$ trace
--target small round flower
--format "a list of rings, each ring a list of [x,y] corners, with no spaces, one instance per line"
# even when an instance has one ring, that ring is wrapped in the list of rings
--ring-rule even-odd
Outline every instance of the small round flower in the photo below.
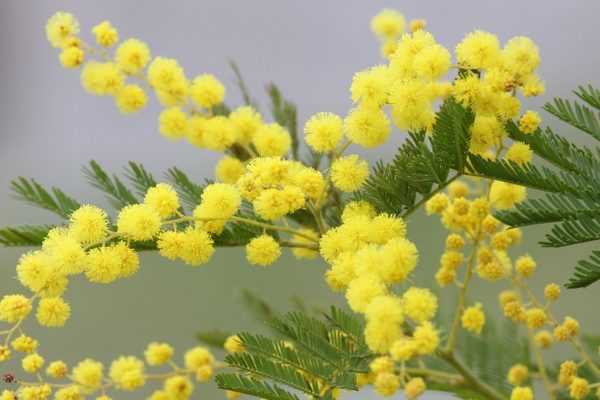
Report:
[[[95,206],[89,205],[83,205],[72,213],[70,217],[69,234],[82,243],[89,244],[102,241],[106,236],[108,232],[108,219],[106,213],[101,209]]]
[[[578,400],[582,399],[586,397],[590,391],[589,383],[585,378],[574,377],[572,381],[569,386],[569,394],[572,399]]]
[[[454,233],[447,235],[446,242],[446,248],[449,250],[459,250],[463,248],[465,244],[465,241],[463,237],[458,234]]]
[[[46,370],[46,374],[51,377],[58,379],[64,378],[67,374],[68,372],[68,368],[65,362],[58,360],[59,361],[54,361],[49,364]]]
[[[123,390],[132,391],[144,385],[145,384],[144,365],[142,361],[133,356],[122,356],[111,363],[109,374],[111,379],[115,382],[115,386],[119,389]]]
[[[133,39],[128,39],[120,44],[115,53],[115,61],[121,70],[128,74],[135,74],[141,71],[148,63],[151,58],[150,50],[147,44],[137,39],[131,38]]]
[[[390,396],[397,392],[400,387],[401,382],[398,376],[391,372],[383,372],[376,374],[373,384],[374,390],[379,394],[383,396]]]
[[[81,387],[77,385],[70,385],[60,389],[56,391],[54,399],[58,400],[79,400],[84,398]]]
[[[401,299],[395,296],[387,295],[375,297],[366,308],[365,312],[365,316],[368,322],[376,322],[394,324],[401,324],[404,320],[402,304]]]
[[[41,369],[44,364],[45,359],[36,353],[34,353],[24,357],[22,360],[22,367],[25,372],[30,373],[35,373]]]
[[[193,384],[187,376],[176,375],[166,379],[163,387],[165,392],[169,395],[171,399],[181,400],[189,398],[194,388]]]
[[[507,209],[511,208],[516,204],[522,202],[526,197],[526,188],[522,186],[499,181],[493,181],[490,191],[490,202],[498,209]]]
[[[116,64],[109,62],[102,63],[94,61],[90,61],[85,64],[81,71],[81,84],[88,93],[95,95],[116,95],[123,86],[124,80],[123,74]]]
[[[122,114],[130,114],[138,111],[145,107],[147,103],[147,96],[143,89],[140,86],[131,84],[123,87],[119,90],[115,96],[115,103],[117,107]]]
[[[5,295],[0,302],[0,321],[4,321],[10,323],[14,323],[26,317],[30,312],[32,308],[31,300],[26,297],[22,295]]]
[[[181,257],[184,251],[185,239],[185,233],[178,231],[164,231],[159,234],[157,241],[157,246],[160,255],[170,260],[175,260],[179,257]]]
[[[237,132],[237,136],[239,141],[246,144],[251,142],[257,130],[263,123],[262,117],[255,109],[250,106],[241,106],[231,112],[228,117]]]
[[[342,119],[338,116],[332,113],[321,112],[314,115],[307,121],[304,128],[305,140],[310,147],[317,152],[326,153],[334,151],[342,136]]]
[[[378,374],[387,372],[389,373],[393,373],[395,368],[395,364],[391,358],[387,356],[381,356],[376,358],[369,364],[369,368],[372,373]]]
[[[356,217],[365,217],[372,218],[376,216],[376,211],[374,207],[369,203],[365,201],[354,201],[347,203],[343,210],[341,218],[343,223],[345,223]]]
[[[190,95],[193,101],[199,106],[207,108],[210,108],[223,102],[225,94],[225,88],[212,74],[202,74],[193,79],[190,91]]]
[[[51,45],[58,48],[63,47],[69,38],[79,34],[79,23],[72,13],[58,12],[51,16],[46,25],[46,36]]]
[[[534,72],[535,69],[539,66],[540,60],[539,50],[532,40],[523,36],[518,36],[510,39],[505,45],[502,53],[503,59],[503,66],[512,73],[518,76],[526,76]]]
[[[202,193],[200,205],[194,211],[194,217],[200,222],[207,220],[216,219],[225,221],[233,216],[239,209],[241,202],[241,195],[239,190],[234,185],[223,183],[216,183],[206,186]]]
[[[22,334],[11,342],[12,347],[17,351],[26,353],[30,353],[36,350],[38,346],[38,341],[31,337]]]
[[[8,346],[0,345],[0,362],[9,360],[11,356],[11,351],[9,347]]]
[[[449,203],[448,196],[443,193],[437,193],[428,200],[425,205],[425,208],[428,215],[436,214],[440,214],[447,208]]]
[[[202,366],[196,370],[196,380],[199,382],[205,382],[209,380],[212,377],[213,373],[213,367],[210,365],[205,365],[203,366]]]
[[[415,71],[419,77],[430,80],[436,80],[446,75],[451,65],[451,56],[449,51],[444,47],[438,44],[434,44],[427,47],[420,51],[414,58],[413,65]]]
[[[213,365],[215,360],[213,356],[209,350],[201,346],[197,346],[187,351],[184,356],[185,367],[192,370],[196,370],[206,365]]]
[[[169,139],[175,140],[184,137],[188,130],[188,119],[186,113],[182,111],[179,107],[171,107],[162,111],[159,116],[159,130],[162,135]]]
[[[151,342],[148,346],[144,354],[146,360],[149,365],[153,366],[162,365],[168,362],[171,358],[174,352],[173,347],[166,343]]]
[[[402,301],[404,310],[407,316],[416,322],[430,321],[434,317],[438,307],[437,297],[428,289],[424,288],[411,287],[402,295]]]
[[[227,338],[224,343],[224,349],[229,353],[236,353],[245,351],[243,344],[240,339],[237,335],[232,335],[228,337]]]
[[[416,327],[413,333],[413,339],[416,344],[416,353],[421,355],[425,355],[432,354],[437,348],[440,342],[439,333],[430,322],[423,322],[422,324]]]
[[[71,307],[61,297],[48,297],[40,300],[37,308],[36,317],[39,323],[44,326],[51,327],[59,327],[63,326],[70,316],[71,312]]]
[[[390,122],[384,112],[378,107],[366,104],[361,104],[360,106],[352,110],[344,120],[344,127],[346,135],[352,142],[360,145],[366,148],[373,148],[385,143],[388,138],[391,131]]]
[[[507,151],[505,155],[505,159],[516,163],[521,165],[528,163],[532,160],[533,152],[528,144],[523,143],[519,142],[514,142],[511,146]]]
[[[388,9],[384,9],[372,18],[370,25],[371,25],[371,29],[376,35],[382,39],[390,39],[399,37],[404,31],[406,22],[404,16],[396,10]]]
[[[346,298],[351,309],[356,312],[365,312],[371,301],[377,297],[387,293],[387,289],[385,285],[376,275],[369,274],[358,277],[349,282],[347,291],[346,292]]]
[[[534,398],[532,389],[529,387],[516,387],[512,390],[510,400],[533,400]]]
[[[288,153],[292,143],[291,138],[287,130],[277,123],[272,123],[270,124],[266,124],[257,129],[253,138],[252,142],[259,154],[263,157],[281,157]]]
[[[339,158],[334,161],[331,167],[331,178],[335,187],[345,192],[352,192],[357,190],[361,187],[368,177],[369,169],[367,162],[361,159],[356,155],[351,155]]]
[[[236,158],[228,156],[224,156],[217,164],[215,170],[215,175],[218,180],[224,183],[235,184],[239,178],[243,175],[245,171],[245,167],[243,162]]]
[[[273,263],[281,256],[281,250],[279,244],[271,235],[264,234],[251,240],[246,247],[246,253],[247,259],[251,265],[266,266],[270,265]]]
[[[162,219],[167,218],[176,213],[180,206],[177,193],[170,184],[160,183],[155,186],[148,189],[144,198],[144,203],[154,209]]]
[[[394,360],[399,361],[406,361],[410,359],[417,354],[417,344],[414,340],[406,338],[401,338],[392,344],[390,350],[390,354]]]
[[[526,256],[521,256],[516,260],[515,264],[515,268],[518,274],[523,277],[528,278],[532,276],[536,268],[536,263],[534,259],[528,255],[524,255]]]
[[[72,376],[73,381],[82,386],[84,390],[90,392],[96,390],[102,385],[103,373],[103,367],[102,363],[91,359],[85,359],[73,367]]]
[[[552,301],[556,301],[560,297],[560,293],[561,291],[560,286],[555,283],[551,283],[547,285],[546,285],[544,289],[544,296],[547,300]]]
[[[77,47],[67,47],[61,51],[59,58],[62,66],[66,68],[75,68],[80,66],[83,62],[85,57],[85,53],[81,49]]]
[[[475,306],[469,307],[465,309],[461,317],[462,327],[467,330],[471,332],[476,334],[480,334],[483,327],[485,323],[485,314],[483,313],[481,303],[477,303]]]
[[[211,150],[220,152],[224,151],[235,143],[237,139],[237,133],[234,125],[229,119],[223,116],[215,116],[204,120],[196,119],[201,132],[203,131],[201,135],[200,147],[205,147]]]
[[[408,400],[416,399],[419,396],[426,390],[426,386],[425,382],[422,378],[418,377],[417,378],[413,378],[408,381],[405,386],[404,390],[404,394]]]
[[[456,47],[456,55],[458,63],[464,68],[471,69],[484,69],[492,67],[498,63],[501,54],[499,41],[497,37],[490,33],[482,31],[475,31],[468,34]]]
[[[351,97],[354,102],[362,102],[360,104],[372,106],[366,111],[370,111],[383,105],[388,102],[390,86],[390,76],[388,68],[382,64],[357,73],[353,76],[351,88]]]
[[[97,25],[92,28],[92,33],[95,35],[96,43],[104,47],[111,47],[117,42],[119,38],[117,30],[115,29],[109,21],[104,21]]]
[[[529,372],[527,366],[520,364],[514,364],[510,369],[508,373],[507,379],[510,384],[517,386],[523,384],[527,380],[529,376]]]
[[[543,349],[546,349],[550,347],[553,341],[553,337],[551,333],[545,330],[544,330],[537,332],[534,337],[534,341],[537,346]]]
[[[182,236],[183,239],[180,257],[186,263],[192,266],[196,266],[206,264],[210,259],[214,253],[214,242],[207,232],[198,228],[189,228]]]
[[[537,308],[532,308],[526,311],[526,317],[527,325],[531,328],[539,328],[543,326],[547,321],[547,317],[546,313],[543,309]]]
[[[541,118],[538,113],[534,111],[528,110],[523,115],[519,121],[519,128],[522,132],[527,134],[535,132],[538,128],[541,122]]]
[[[137,204],[124,207],[119,213],[117,220],[117,229],[119,233],[133,240],[151,240],[158,232],[160,230],[161,220],[160,216],[156,210],[145,204]]]

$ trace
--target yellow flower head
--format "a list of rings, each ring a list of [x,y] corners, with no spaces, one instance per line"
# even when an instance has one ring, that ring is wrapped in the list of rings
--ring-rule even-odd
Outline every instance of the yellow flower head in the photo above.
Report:
[[[240,177],[244,174],[245,168],[243,162],[236,158],[228,156],[224,156],[217,164],[215,170],[215,174],[218,180],[224,183],[235,184]]]
[[[111,363],[109,372],[110,378],[114,381],[117,388],[122,390],[131,391],[143,386],[145,384],[144,363],[134,356],[121,356]]]
[[[396,10],[388,9],[384,9],[371,19],[371,29],[373,33],[382,39],[390,39],[399,37],[404,31],[406,22],[404,16]]]
[[[407,316],[416,322],[430,321],[434,317],[438,307],[437,297],[428,289],[424,288],[411,287],[403,294],[402,299],[403,307]]]
[[[12,347],[17,351],[26,353],[30,353],[36,350],[38,346],[38,341],[31,337],[21,334],[20,336],[14,339],[11,343]]]
[[[238,140],[243,143],[250,143],[253,139],[256,132],[263,123],[262,117],[255,109],[250,106],[241,106],[229,113],[229,119],[233,124],[237,132]]]
[[[106,237],[108,230],[108,221],[106,213],[101,209],[95,206],[89,205],[83,205],[72,213],[70,217],[69,234],[82,243],[87,243],[89,244],[102,241]]]
[[[509,40],[504,47],[502,54],[504,67],[519,77],[523,77],[530,74],[539,66],[541,59],[540,60],[539,50],[533,41],[526,37],[518,36]]]
[[[223,116],[217,116],[204,120],[202,128],[204,130],[202,138],[202,145],[209,149],[216,151],[223,151],[235,143],[237,139],[237,135],[235,127],[229,119]]]
[[[184,358],[186,368],[193,370],[200,368],[206,365],[213,365],[215,361],[213,356],[209,350],[200,346],[198,346],[191,349],[185,353]]]
[[[534,259],[528,255],[524,255],[526,256],[521,256],[516,260],[515,264],[515,268],[518,274],[523,277],[528,278],[532,276],[536,268],[536,263]]]
[[[85,90],[91,94],[96,95],[113,95],[117,94],[124,84],[124,77],[121,71],[115,63],[109,62],[102,63],[94,61],[91,61],[85,64],[81,72],[81,83]]]
[[[104,47],[110,47],[114,45],[119,39],[118,33],[116,29],[112,25],[109,21],[104,21],[97,25],[92,28],[92,33],[95,35],[96,43]]]
[[[145,107],[147,103],[147,96],[143,89],[137,85],[131,84],[123,87],[119,90],[115,96],[115,103],[117,107],[122,114],[130,114],[138,111]]]
[[[161,222],[160,216],[155,209],[145,204],[136,204],[124,207],[119,213],[117,220],[117,229],[119,233],[133,240],[148,240],[153,238],[159,231]]]
[[[510,400],[533,400],[534,398],[532,389],[529,387],[516,387],[512,390]]]
[[[167,218],[176,213],[180,206],[177,193],[170,184],[160,183],[155,186],[150,188],[146,193],[143,203],[151,207],[158,213],[161,218]]]
[[[115,61],[121,70],[127,74],[133,75],[138,73],[147,65],[151,58],[150,50],[147,44],[135,38],[131,38],[126,40],[120,44],[115,53]]]
[[[462,326],[466,330],[476,334],[480,334],[483,327],[485,323],[485,315],[482,309],[481,303],[475,304],[477,305],[466,308],[463,313],[461,318]]]
[[[14,323],[26,317],[30,312],[32,308],[31,300],[22,295],[5,295],[0,301],[0,321],[4,321],[10,323]]]
[[[306,122],[304,129],[306,143],[315,151],[323,153],[334,151],[342,136],[342,119],[335,114],[322,112],[314,115]]]
[[[228,336],[224,343],[224,349],[229,353],[237,353],[245,351],[243,344],[240,339],[237,335]]]
[[[341,218],[344,223],[349,222],[352,218],[359,217],[365,217],[372,218],[376,216],[376,211],[374,207],[369,203],[365,201],[353,201],[346,204],[343,210]]]
[[[28,373],[35,373],[40,370],[43,366],[45,361],[43,357],[42,357],[36,353],[34,353],[24,357],[21,364],[24,371]]]
[[[416,377],[409,380],[406,384],[404,388],[404,394],[406,398],[410,400],[415,399],[421,395],[426,389],[426,385],[424,380],[420,377]]]
[[[383,282],[375,275],[371,274],[360,276],[353,280],[348,284],[348,288],[346,292],[346,298],[351,309],[357,312],[365,312],[370,303],[377,297],[387,293],[387,289]]]
[[[374,106],[366,104],[361,104],[350,112],[344,121],[344,128],[347,136],[352,142],[360,145],[366,148],[374,148],[386,142],[389,136],[391,129],[389,120],[382,109]]]
[[[281,250],[277,241],[272,236],[264,234],[251,240],[246,247],[246,254],[248,262],[253,265],[264,266],[272,265],[281,255]]]
[[[71,307],[61,297],[48,298],[44,298],[40,300],[37,308],[36,317],[40,324],[47,327],[62,327],[71,315]]]
[[[508,209],[521,202],[526,199],[526,188],[522,186],[517,185],[500,181],[493,181],[490,192],[490,200],[494,207],[498,209]]]
[[[287,130],[277,123],[263,124],[255,133],[252,143],[253,143],[261,157],[281,157],[288,153],[291,147],[291,138]]]
[[[351,93],[351,97],[354,102],[360,102],[375,106],[381,106],[388,102],[390,82],[390,77],[389,72],[386,66],[379,65],[357,73],[353,76],[352,84],[350,89]]]
[[[510,384],[517,386],[523,384],[527,380],[529,376],[529,372],[527,366],[520,364],[514,364],[510,369],[508,373],[507,379]]]
[[[185,136],[188,130],[188,119],[187,114],[178,107],[171,107],[162,111],[159,116],[159,130],[162,135],[169,139],[173,140],[181,138]]]
[[[541,118],[538,113],[534,111],[528,110],[523,115],[519,121],[519,128],[522,132],[527,134],[535,132],[538,128],[541,122]]]
[[[225,94],[225,88],[212,74],[202,74],[193,79],[190,91],[190,95],[193,101],[200,107],[210,108],[223,102]]]
[[[505,155],[506,160],[514,162],[518,164],[524,164],[528,163],[532,160],[533,152],[530,147],[530,146],[524,143],[518,142],[514,142],[511,146],[507,151]]]
[[[196,266],[206,264],[210,259],[214,253],[214,244],[212,239],[206,231],[196,228],[188,228],[183,235],[183,240],[181,254],[179,255],[184,262],[192,266]]]
[[[49,364],[46,370],[46,374],[51,377],[58,379],[63,378],[67,375],[68,371],[68,368],[65,362],[58,360],[60,361],[54,361]]]
[[[438,332],[430,322],[423,322],[422,324],[416,327],[413,333],[413,338],[416,343],[416,350],[417,354],[425,355],[431,354],[436,350],[438,346],[440,341]]]
[[[501,54],[499,39],[494,35],[490,33],[478,30],[470,33],[456,46],[456,55],[458,63],[464,68],[469,69],[485,69],[493,67],[499,62]]]
[[[62,66],[66,68],[76,68],[80,66],[83,62],[85,57],[85,53],[81,49],[77,47],[67,47],[63,49],[59,56],[59,60]]]
[[[82,386],[85,391],[91,392],[97,389],[102,385],[103,373],[103,366],[100,362],[90,359],[85,359],[77,364],[72,371],[73,381]]]
[[[334,161],[331,167],[331,178],[334,185],[339,189],[345,192],[352,192],[357,190],[361,187],[368,177],[369,169],[367,162],[359,158],[358,155],[351,155],[339,158]]]
[[[171,358],[173,356],[174,350],[170,345],[166,343],[153,342],[149,344],[144,353],[147,364],[153,366],[162,365],[168,362]]]
[[[58,48],[63,47],[66,42],[69,38],[78,34],[79,32],[79,23],[76,18],[72,14],[65,12],[58,12],[51,16],[46,25],[46,36],[51,45]]]
[[[382,373],[376,374],[375,379],[373,385],[375,392],[383,396],[390,396],[397,392],[401,385],[400,378],[392,372],[384,372]]]
[[[164,391],[173,399],[188,399],[193,391],[194,385],[187,376],[178,375],[167,378],[164,383]]]

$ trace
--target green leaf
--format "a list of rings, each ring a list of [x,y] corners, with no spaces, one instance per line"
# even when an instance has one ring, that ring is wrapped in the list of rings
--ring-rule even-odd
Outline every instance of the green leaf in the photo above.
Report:
[[[565,122],[592,136],[597,140],[600,140],[600,125],[598,121],[597,116],[591,109],[585,106],[581,105],[577,102],[559,98],[555,98],[552,103],[546,103],[543,108],[548,112]]]
[[[38,207],[48,210],[56,214],[65,219],[69,218],[71,213],[80,207],[80,204],[74,199],[66,194],[60,189],[53,187],[49,191],[33,179],[28,179],[23,177],[19,177],[11,182],[11,189],[14,195],[17,199]]]
[[[596,89],[591,85],[586,86],[588,87],[578,86],[578,89],[573,93],[578,96],[578,97],[589,105],[600,111],[600,90]]]
[[[562,222],[553,226],[550,233],[546,235],[546,240],[539,243],[543,246],[548,247],[562,247],[598,240],[600,240],[600,216],[596,216],[595,218],[582,216],[577,220]]]
[[[573,274],[565,286],[568,288],[584,288],[600,280],[600,251],[594,250],[588,259],[578,261],[578,263]]]
[[[216,349],[222,350],[225,342],[227,338],[231,335],[231,333],[223,330],[213,329],[215,330],[204,331],[196,333],[197,340],[203,343]]]
[[[252,98],[243,78],[239,68],[237,64],[234,60],[229,60],[229,65],[233,72],[236,78],[236,83],[242,95],[243,100],[245,104],[251,106],[258,111],[258,107],[256,102]]]
[[[7,227],[0,229],[0,245],[8,247],[33,246],[40,246],[50,230],[55,227],[51,225],[39,225],[41,226],[23,225],[25,226]]]
[[[157,183],[150,172],[146,170],[144,166],[141,164],[133,161],[129,161],[128,165],[125,169],[125,175],[129,180],[132,184],[136,191],[139,196],[144,197],[148,189],[157,185]]]
[[[88,167],[83,167],[83,172],[90,184],[94,187],[105,193],[110,202],[116,209],[120,209],[128,205],[139,203],[139,201],[135,196],[116,175],[110,176],[96,161],[91,160]]]
[[[183,202],[190,211],[193,211],[195,207],[201,202],[201,196],[205,186],[193,182],[183,171],[176,167],[171,167],[166,174],[167,178],[177,191]]]
[[[269,83],[266,88],[267,92],[271,101],[271,110],[274,120],[280,125],[286,128],[291,136],[292,142],[291,150],[293,159],[298,160],[299,152],[299,144],[297,120],[297,109],[296,105],[283,97],[279,88],[273,83]]]
[[[229,390],[250,395],[256,397],[269,400],[301,400],[296,395],[286,391],[277,385],[273,385],[258,379],[238,374],[220,374],[216,376],[215,381],[220,389]]]

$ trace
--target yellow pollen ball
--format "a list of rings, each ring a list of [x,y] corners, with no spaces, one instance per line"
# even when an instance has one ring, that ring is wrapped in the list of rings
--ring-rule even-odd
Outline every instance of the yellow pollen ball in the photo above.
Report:
[[[361,159],[356,155],[349,155],[335,160],[331,167],[331,178],[334,185],[339,189],[345,192],[352,192],[358,190],[366,180],[369,172],[367,162]]]
[[[251,240],[246,247],[246,253],[247,259],[250,264],[264,267],[272,264],[281,256],[281,250],[278,242],[269,235],[264,234]]]
[[[118,33],[116,29],[112,25],[109,21],[104,21],[92,28],[92,33],[95,35],[96,43],[104,47],[110,47],[114,45],[119,39]]]

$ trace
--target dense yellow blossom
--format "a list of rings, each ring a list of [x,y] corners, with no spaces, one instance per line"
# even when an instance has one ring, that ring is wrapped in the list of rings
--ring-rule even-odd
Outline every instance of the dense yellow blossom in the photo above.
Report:
[[[404,32],[406,22],[404,16],[396,10],[388,9],[384,9],[374,17],[371,19],[371,28],[374,33],[383,39],[389,39],[396,38]]]
[[[347,192],[352,192],[358,190],[366,180],[368,175],[368,165],[366,161],[362,160],[356,155],[350,155],[335,160],[331,167],[331,178],[334,185],[341,190]]]
[[[314,115],[307,121],[304,127],[305,138],[306,142],[311,148],[317,152],[327,153],[335,150],[341,138],[343,133],[342,129],[343,125],[340,117],[332,113],[326,113],[322,112]]]
[[[215,168],[215,175],[218,180],[224,183],[235,184],[240,177],[244,174],[245,168],[243,163],[239,159],[229,156],[225,156],[218,162]]]
[[[147,364],[153,366],[166,364],[170,360],[174,353],[174,349],[168,343],[153,342],[148,345],[144,354]]]
[[[251,240],[246,247],[246,253],[247,259],[250,263],[250,264],[262,266],[268,266],[277,260],[281,254],[281,250],[279,245],[273,237],[269,235],[264,234]]]
[[[85,391],[92,391],[99,388],[101,386],[103,377],[103,367],[102,363],[91,359],[85,359],[74,366],[72,371],[73,381],[82,386]]]
[[[53,47],[63,47],[65,43],[70,37],[78,34],[80,29],[79,27],[79,23],[75,17],[71,13],[63,12],[58,12],[51,16],[46,25],[46,37]]]
[[[404,394],[406,398],[410,400],[414,399],[418,397],[426,390],[426,386],[425,382],[422,378],[418,377],[417,378],[413,378],[409,380],[406,384],[404,388]]]
[[[147,65],[151,58],[151,53],[148,45],[140,40],[133,38],[124,41],[118,46],[115,52],[115,62],[124,73],[133,75],[138,73]]]
[[[524,383],[528,379],[529,375],[529,371],[526,365],[520,364],[516,364],[511,367],[508,373],[507,378],[508,382],[513,385],[518,386]]]
[[[81,49],[77,47],[68,47],[64,49],[60,54],[59,59],[64,68],[75,68],[80,66],[83,62],[85,57],[85,53]]]
[[[23,358],[21,363],[22,367],[25,372],[33,374],[40,370],[43,366],[45,361],[43,357],[36,353],[28,355]]]
[[[153,208],[145,204],[137,204],[124,207],[119,213],[117,221],[117,228],[119,233],[134,240],[148,240],[155,236],[159,231],[161,222],[159,213]]]
[[[391,131],[390,123],[386,115],[382,110],[375,106],[366,104],[368,105],[361,105],[353,109],[344,120],[344,127],[346,135],[352,142],[360,145],[366,148],[372,148],[380,145],[386,142]]]
[[[41,325],[49,327],[58,327],[63,326],[70,316],[71,312],[71,306],[59,297],[42,298],[39,302],[36,313],[36,318]]]
[[[438,305],[437,297],[428,289],[422,288],[411,287],[402,295],[402,302],[404,310],[407,316],[416,322],[422,322],[431,320],[437,311]]]
[[[539,124],[541,123],[541,119],[537,113],[528,109],[523,115],[519,121],[519,128],[522,132],[527,133],[531,133],[535,132],[538,128]]]
[[[54,361],[49,364],[46,370],[46,374],[50,376],[51,377],[58,379],[63,378],[67,375],[68,371],[68,368],[65,362],[58,360],[60,361]]]
[[[485,323],[485,315],[479,302],[474,306],[472,306],[465,309],[461,317],[462,327],[467,330],[471,332],[476,334],[480,334],[483,327]]]
[[[148,189],[144,198],[144,203],[154,209],[158,214],[163,219],[171,216],[176,213],[180,206],[177,192],[169,185],[164,183],[160,183],[155,186]]]
[[[383,372],[375,375],[375,379],[373,384],[375,391],[379,394],[383,396],[390,396],[394,394],[399,388],[401,383],[399,377],[393,373],[387,372]]]
[[[160,113],[159,120],[159,129],[161,134],[169,139],[178,139],[183,137],[186,135],[188,128],[188,116],[178,107],[172,107],[164,110]]]
[[[512,390],[510,400],[533,400],[534,398],[533,392],[531,388],[529,387],[517,387]]]
[[[500,61],[501,51],[499,40],[495,35],[487,32],[478,30],[470,33],[456,46],[456,54],[458,63],[465,69],[485,69],[493,67]]]
[[[111,62],[106,62],[102,63],[94,61],[90,61],[85,64],[81,73],[81,83],[85,90],[94,95],[114,95],[122,88],[124,81],[124,77],[117,65]]]
[[[112,25],[109,21],[103,21],[97,25],[92,28],[92,32],[95,36],[96,43],[103,47],[110,47],[114,45],[119,39],[118,33],[116,29]]]
[[[124,114],[128,114],[136,112],[144,108],[147,103],[147,95],[141,87],[137,85],[130,84],[123,87],[116,93],[115,98],[115,103],[120,112]]]
[[[32,307],[30,299],[29,299],[22,295],[5,295],[0,301],[0,320],[10,323],[13,323],[26,317],[31,311]]]
[[[255,133],[252,142],[261,156],[266,157],[281,157],[289,152],[291,145],[291,138],[288,132],[280,125],[276,123],[262,125]]]

